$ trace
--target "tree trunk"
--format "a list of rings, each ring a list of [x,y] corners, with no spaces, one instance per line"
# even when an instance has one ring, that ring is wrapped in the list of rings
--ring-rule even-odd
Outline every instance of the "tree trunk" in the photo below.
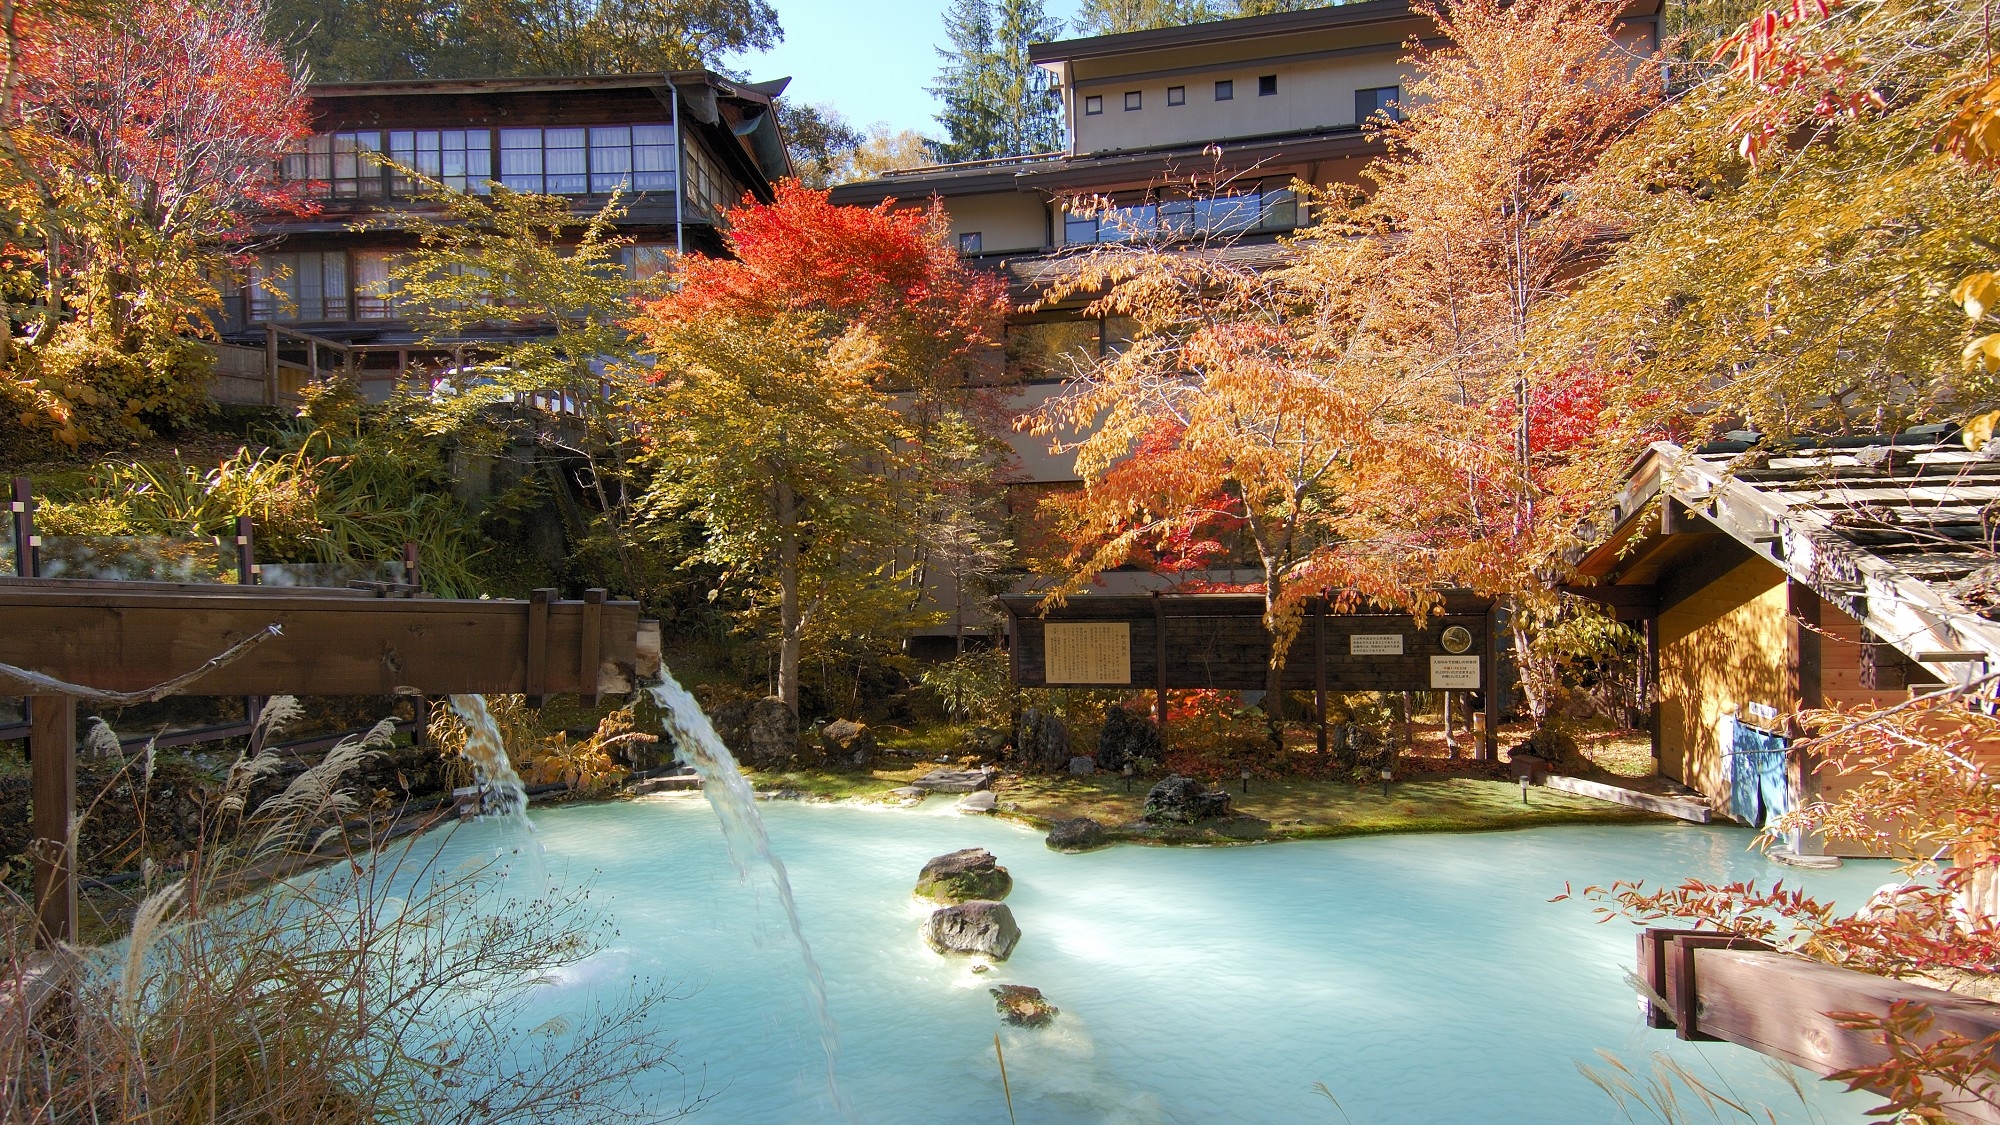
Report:
[[[776,487],[776,512],[780,529],[780,540],[778,574],[780,589],[781,642],[778,675],[778,696],[796,716],[799,710],[799,670],[801,654],[802,615],[799,598],[799,549],[797,527],[796,499],[789,482],[780,479]]]
[[[1272,661],[1267,668],[1264,707],[1267,718],[1270,739],[1276,748],[1283,749],[1284,696],[1282,687],[1284,667],[1273,636]],[[1265,570],[1265,589],[1267,630],[1272,610],[1279,598],[1279,580],[1277,568],[1267,563]]]

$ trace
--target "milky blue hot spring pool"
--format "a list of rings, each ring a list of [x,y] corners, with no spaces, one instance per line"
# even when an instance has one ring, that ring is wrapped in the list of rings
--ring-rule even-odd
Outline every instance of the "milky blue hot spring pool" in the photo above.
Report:
[[[857,1120],[874,1123],[999,1123],[1007,1120],[992,1038],[1000,1030],[1019,1122],[1601,1123],[1625,1118],[1575,1067],[1608,1049],[1639,1070],[1661,1049],[1748,1104],[1767,1104],[1781,1121],[1858,1122],[1871,1099],[1808,1080],[1814,1106],[1805,1109],[1760,1056],[1727,1044],[1683,1044],[1641,1025],[1634,994],[1621,978],[1633,961],[1633,926],[1597,923],[1585,903],[1548,903],[1568,883],[1781,877],[1851,904],[1894,876],[1879,862],[1804,874],[1764,861],[1741,830],[1676,825],[1555,828],[1459,835],[1411,835],[1216,849],[1117,847],[1075,856],[1049,852],[1035,832],[994,820],[961,816],[936,800],[916,811],[762,803],[775,850],[789,868],[806,934],[823,971],[841,1045],[840,1084]],[[712,1096],[694,1121],[761,1123],[836,1121],[797,952],[767,873],[740,880],[727,860],[716,818],[697,795],[535,812],[552,880],[591,880],[621,931],[613,948],[563,973],[543,999],[556,1012],[641,973],[677,980],[682,998],[661,1007],[687,1073],[659,1080]],[[1012,959],[983,976],[929,951],[917,934],[926,910],[909,895],[920,866],[933,855],[973,845],[989,848],[1016,878],[1009,901],[1024,935]],[[987,988],[1006,981],[1039,987],[1062,1013],[1047,1030],[1002,1029]],[[491,854],[508,829],[485,821],[417,845],[464,857]]]

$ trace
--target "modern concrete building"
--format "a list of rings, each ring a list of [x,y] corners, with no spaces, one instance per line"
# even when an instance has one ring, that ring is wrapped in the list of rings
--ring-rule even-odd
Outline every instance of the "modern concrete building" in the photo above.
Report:
[[[1365,122],[1399,114],[1408,80],[1404,63],[1412,42],[1434,40],[1437,28],[1405,0],[1368,0],[1332,7],[1032,45],[1030,59],[1057,75],[1070,141],[1064,152],[909,169],[834,188],[833,200],[854,205],[942,203],[964,256],[1007,277],[1017,302],[1032,302],[1056,261],[1083,248],[1145,234],[1252,263],[1276,260],[1281,239],[1314,221],[1294,184],[1361,186],[1363,169],[1384,150]],[[1015,404],[1028,411],[1057,393],[1073,359],[1097,357],[1122,347],[1131,329],[1119,319],[1086,319],[1078,301],[1013,317],[1008,329],[1008,361],[1021,385]],[[1016,512],[1026,512],[1045,491],[1078,483],[1072,456],[1050,454],[1048,439],[1022,434],[1011,439],[1019,461]],[[1641,59],[1659,46],[1660,0],[1630,0],[1618,37]],[[1115,590],[1156,585],[1150,575],[1110,575]],[[1217,576],[1228,582],[1254,580],[1246,573]]]

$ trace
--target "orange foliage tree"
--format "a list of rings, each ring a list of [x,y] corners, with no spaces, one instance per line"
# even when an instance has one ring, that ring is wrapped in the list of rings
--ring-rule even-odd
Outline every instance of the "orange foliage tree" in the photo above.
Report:
[[[1135,334],[1128,349],[1083,367],[1062,392],[1023,422],[1076,454],[1083,488],[1044,501],[1069,545],[1064,577],[1051,594],[1061,599],[1086,587],[1106,570],[1149,555],[1207,562],[1221,556],[1220,529],[1239,530],[1254,553],[1269,626],[1282,643],[1295,634],[1303,601],[1330,590],[1345,603],[1371,597],[1392,604],[1422,605],[1429,594],[1429,576],[1414,542],[1386,537],[1407,500],[1399,485],[1423,470],[1447,468],[1419,436],[1424,398],[1415,385],[1389,376],[1365,354],[1330,343],[1313,309],[1290,290],[1287,278],[1178,241],[1170,229],[1070,259],[1043,299],[1049,303],[1092,293],[1085,315],[1131,317]],[[1273,665],[1267,697],[1276,721],[1281,668]]]
[[[700,554],[750,591],[753,623],[775,613],[779,696],[797,712],[800,657],[809,632],[880,633],[883,614],[914,609],[895,550],[922,538],[922,513],[940,506],[928,502],[926,456],[957,456],[954,443],[939,439],[976,413],[969,399],[1006,307],[1000,281],[965,267],[951,245],[942,209],[847,208],[831,205],[826,194],[786,181],[771,204],[747,203],[727,215],[732,258],[685,258],[675,291],[644,306],[635,323],[657,360],[640,420],[658,473],[646,504],[698,518],[706,531]]]
[[[0,11],[10,47],[0,197],[22,239],[8,253],[11,314],[30,325],[10,359],[15,397],[69,443],[146,430],[145,418],[179,418],[198,408],[207,360],[180,337],[210,330],[232,241],[255,210],[305,207],[299,187],[278,180],[279,158],[310,132],[302,82],[264,31],[262,6],[242,0],[122,0],[101,4],[76,1]]]
[[[1577,456],[1597,435],[1605,375],[1586,369],[1542,367],[1528,351],[1536,319],[1595,262],[1623,217],[1596,188],[1606,150],[1640,123],[1660,99],[1660,67],[1616,39],[1620,5],[1602,0],[1464,0],[1450,5],[1418,4],[1443,33],[1441,46],[1413,45],[1413,77],[1399,120],[1371,124],[1390,151],[1364,174],[1369,190],[1349,200],[1322,197],[1323,221],[1303,243],[1292,283],[1316,304],[1339,347],[1364,334],[1372,356],[1430,394],[1435,440],[1459,467],[1454,475],[1416,479],[1413,500],[1451,549],[1438,556],[1439,574],[1463,585],[1518,597],[1540,593],[1540,571],[1558,535],[1596,494],[1596,481],[1572,482],[1571,470],[1600,462]],[[1524,664],[1524,686],[1537,716],[1546,709],[1546,679]],[[1516,614],[1518,638],[1528,616]]]

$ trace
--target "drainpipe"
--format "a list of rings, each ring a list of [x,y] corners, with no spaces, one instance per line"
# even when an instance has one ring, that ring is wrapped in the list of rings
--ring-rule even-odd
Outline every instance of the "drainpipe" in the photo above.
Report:
[[[669,73],[666,78],[670,93],[671,125],[674,141],[676,168],[675,207],[675,245],[677,258],[684,254],[683,222],[684,218],[684,197],[686,184],[685,169],[685,153],[680,122],[678,89]]]

